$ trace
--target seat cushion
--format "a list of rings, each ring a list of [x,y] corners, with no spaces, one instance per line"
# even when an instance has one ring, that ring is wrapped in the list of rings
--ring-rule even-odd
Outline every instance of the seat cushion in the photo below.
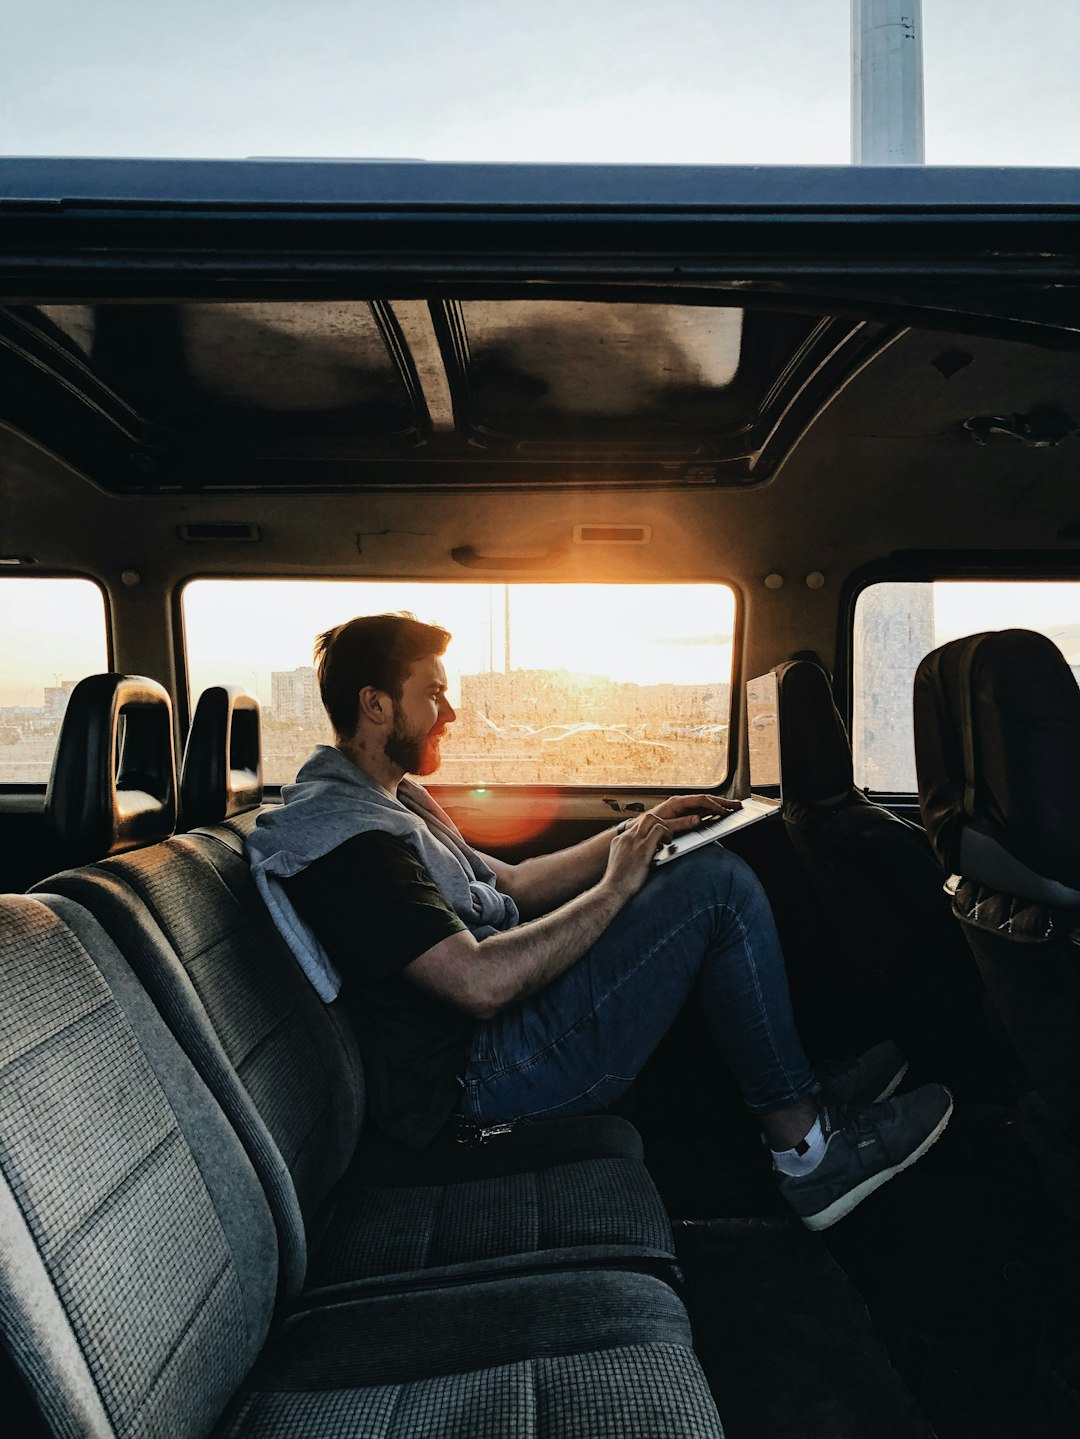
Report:
[[[353,1167],[339,1191],[333,1213],[310,1253],[308,1289],[389,1275],[400,1276],[460,1265],[502,1269],[568,1262],[571,1257],[598,1259],[630,1258],[638,1265],[650,1260],[666,1266],[675,1262],[671,1227],[655,1185],[639,1160],[606,1157],[472,1180],[393,1187],[366,1184],[362,1166]]]
[[[218,1430],[219,1439],[260,1439],[264,1435],[330,1434],[369,1439],[502,1439],[513,1434],[545,1439],[666,1439],[718,1439],[722,1430],[702,1372],[692,1351],[688,1316],[668,1286],[648,1276],[599,1270],[586,1273],[548,1274],[348,1301],[295,1316],[264,1356]]]

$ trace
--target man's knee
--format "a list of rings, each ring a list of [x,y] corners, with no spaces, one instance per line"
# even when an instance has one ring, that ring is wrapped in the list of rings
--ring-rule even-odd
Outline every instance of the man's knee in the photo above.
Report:
[[[660,868],[655,878],[667,875],[669,901],[688,913],[712,912],[721,934],[733,923],[740,931],[753,930],[763,924],[771,927],[774,923],[770,904],[759,879],[748,863],[739,856],[715,844],[709,844]]]
[[[755,872],[741,857],[715,843],[706,845],[659,868],[655,873],[654,880],[691,893],[700,899],[712,892],[719,903],[727,904],[736,898],[756,899],[764,893]]]

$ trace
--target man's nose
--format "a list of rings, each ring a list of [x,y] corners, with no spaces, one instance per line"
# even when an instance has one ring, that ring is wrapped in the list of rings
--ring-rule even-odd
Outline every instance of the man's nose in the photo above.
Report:
[[[446,697],[442,695],[440,707],[440,714],[443,724],[451,724],[456,718],[456,713]]]

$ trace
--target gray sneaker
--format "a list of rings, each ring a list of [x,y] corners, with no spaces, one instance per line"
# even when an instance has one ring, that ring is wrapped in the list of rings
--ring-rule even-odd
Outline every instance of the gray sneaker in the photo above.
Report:
[[[843,1106],[866,1105],[887,1099],[895,1092],[908,1070],[908,1061],[898,1046],[889,1040],[875,1046],[848,1065],[831,1069],[817,1071],[824,1103]]]
[[[943,1085],[929,1084],[900,1097],[864,1107],[845,1108],[826,1104],[819,1113],[827,1149],[816,1170],[802,1176],[778,1175],[780,1192],[808,1229],[818,1231],[829,1227],[852,1211],[865,1198],[898,1173],[916,1162],[935,1142],[947,1126],[953,1107],[952,1095]]]

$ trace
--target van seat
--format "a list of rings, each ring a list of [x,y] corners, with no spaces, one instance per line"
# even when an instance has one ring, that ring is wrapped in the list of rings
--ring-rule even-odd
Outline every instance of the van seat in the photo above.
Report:
[[[776,667],[784,823],[839,944],[847,986],[854,988],[881,1031],[894,1037],[926,1073],[940,1075],[967,1098],[984,1097],[984,1089],[998,1085],[999,1061],[984,1026],[982,985],[953,917],[943,887],[946,876],[924,831],[870,800],[855,784],[850,743],[825,670],[811,660],[794,660]]]
[[[561,1162],[559,1145],[540,1136],[538,1153],[525,1131],[465,1153],[452,1179],[441,1178],[437,1163],[415,1183],[387,1184],[386,1165],[376,1168],[360,1138],[363,1115],[363,1077],[350,1023],[339,1001],[329,1007],[317,996],[265,912],[245,862],[211,840],[194,834],[53,877],[42,886],[86,905],[114,937],[245,1140],[275,1200],[292,1293],[302,1280],[308,1236],[310,1281],[319,1285],[462,1264],[561,1264],[573,1257],[632,1259],[647,1266],[668,1266],[675,1260],[670,1224],[641,1157],[640,1139],[626,1120],[598,1115],[586,1151]],[[574,1136],[590,1130],[588,1122],[567,1126]],[[388,1148],[375,1142],[375,1160],[382,1161]]]
[[[186,829],[225,820],[257,808],[262,801],[261,712],[258,698],[238,686],[210,686],[200,695],[185,744],[180,781],[180,829]]]
[[[258,1178],[234,1132],[117,949],[91,914],[62,897],[7,896],[0,903],[0,1334],[52,1434],[117,1438],[320,1435],[469,1439],[487,1432],[595,1437],[721,1435],[720,1425],[691,1346],[687,1316],[671,1287],[650,1276],[605,1270],[510,1277],[472,1285],[358,1296],[344,1291],[330,1307],[280,1314],[271,1338],[278,1259],[275,1227]]]
[[[41,887],[75,900],[93,913],[117,943],[242,1137],[268,1194],[279,1230],[285,1292],[297,1294],[307,1275],[316,1286],[461,1272],[615,1260],[669,1273],[675,1257],[670,1222],[642,1159],[640,1138],[628,1123],[607,1115],[566,1125],[571,1142],[561,1154],[557,1137],[562,1121],[545,1127],[535,1146],[524,1132],[494,1150],[481,1145],[471,1166],[458,1159],[448,1175],[437,1166],[400,1175],[390,1188],[386,1183],[385,1145],[376,1157],[360,1141],[364,1106],[363,1073],[349,1021],[340,1003],[327,1005],[318,997],[268,917],[243,858],[207,834],[191,833],[54,876]],[[106,796],[101,807],[106,816],[116,808]],[[96,777],[107,793],[110,774]]]
[[[1020,1060],[1037,1102],[1026,1099],[1028,1139],[1053,1198],[1072,1219],[1080,1218],[1080,969],[1077,964],[1080,912],[1080,689],[1062,653],[1052,641],[1036,632],[1015,629],[967,636],[937,648],[920,663],[915,680],[916,754],[922,812],[935,850],[949,873],[953,907],[1006,1034]]]

